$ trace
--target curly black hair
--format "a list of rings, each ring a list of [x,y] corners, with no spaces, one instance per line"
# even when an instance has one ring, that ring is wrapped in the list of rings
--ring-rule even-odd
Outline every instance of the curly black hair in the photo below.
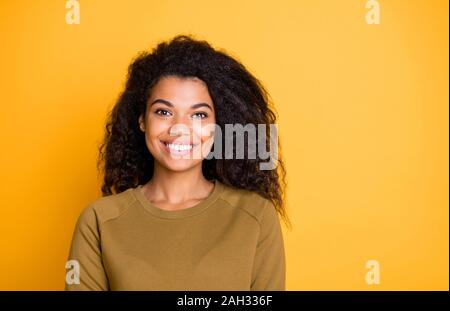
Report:
[[[191,35],[178,35],[166,42],[161,42],[150,52],[140,52],[129,66],[126,84],[115,105],[108,115],[104,138],[99,147],[98,169],[104,175],[101,189],[103,196],[121,192],[149,181],[153,174],[154,158],[146,146],[145,135],[139,128],[139,116],[145,113],[147,101],[152,88],[162,77],[171,76],[186,78],[196,77],[205,82],[216,110],[216,123],[223,130],[226,124],[267,124],[266,146],[270,143],[269,125],[277,123],[274,109],[269,107],[270,96],[260,81],[256,78],[237,60],[221,49],[215,49],[207,41],[197,40]],[[204,159],[202,163],[203,174],[207,180],[216,179],[228,186],[255,192],[272,202],[285,223],[290,227],[290,221],[286,213],[285,202],[286,174],[280,151],[280,143],[278,142],[277,168],[270,170],[259,170],[259,163],[265,162],[256,155],[256,159],[236,159],[235,155],[232,159]]]

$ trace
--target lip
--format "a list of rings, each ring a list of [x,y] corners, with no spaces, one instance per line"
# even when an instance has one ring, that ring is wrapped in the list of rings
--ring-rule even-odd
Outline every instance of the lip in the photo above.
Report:
[[[160,140],[163,150],[165,150],[168,154],[177,155],[185,155],[191,153],[198,144],[186,143],[178,143],[177,141],[176,145],[190,145],[191,147],[190,149],[180,150],[176,150],[172,148],[170,148],[168,144],[172,142],[164,141]]]

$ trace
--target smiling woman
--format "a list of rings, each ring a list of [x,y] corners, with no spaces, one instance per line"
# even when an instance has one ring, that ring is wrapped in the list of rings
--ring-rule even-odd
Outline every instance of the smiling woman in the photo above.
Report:
[[[186,36],[177,36],[170,41],[161,43],[151,52],[144,52],[130,65],[127,83],[107,122],[104,142],[100,148],[99,164],[105,174],[102,189],[103,197],[89,204],[82,212],[76,225],[68,259],[80,268],[66,278],[66,290],[285,290],[285,251],[278,213],[288,222],[283,200],[285,181],[284,165],[279,156],[275,170],[260,170],[261,157],[221,159],[207,157],[217,143],[223,143],[224,136],[218,141],[210,127],[223,127],[227,124],[262,124],[268,126],[275,123],[275,115],[268,104],[268,95],[259,81],[249,73],[243,65],[223,52],[212,48],[209,43]]]
[[[146,135],[146,143],[155,160],[154,175],[160,171],[158,166],[162,164],[174,171],[185,170],[200,165],[204,157],[185,157],[194,153],[197,148],[201,148],[202,154],[206,156],[211,149],[213,141],[212,132],[205,130],[215,123],[215,114],[214,105],[205,83],[197,78],[180,78],[176,76],[168,76],[160,79],[152,89],[148,102],[147,112],[139,117],[140,128]],[[199,126],[193,126],[194,120],[198,120]],[[201,170],[197,169],[197,173],[201,173]]]

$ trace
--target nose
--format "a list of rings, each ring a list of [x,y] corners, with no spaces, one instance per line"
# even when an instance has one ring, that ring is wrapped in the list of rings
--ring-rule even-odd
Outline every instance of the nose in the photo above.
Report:
[[[184,135],[189,136],[191,133],[192,128],[191,123],[189,119],[182,116],[177,116],[174,120],[174,121],[170,127],[169,131],[171,136],[182,136]]]

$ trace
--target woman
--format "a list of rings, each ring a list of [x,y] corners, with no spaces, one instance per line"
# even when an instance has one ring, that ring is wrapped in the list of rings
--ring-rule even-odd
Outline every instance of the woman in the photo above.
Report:
[[[247,71],[243,65],[223,51],[216,50],[207,43],[180,34],[168,42],[161,42],[151,53],[145,52],[138,56],[130,66],[126,86],[108,119],[105,138],[100,148],[99,164],[104,172],[103,196],[85,208],[79,217],[73,236],[69,259],[76,272],[75,278],[66,277],[66,290],[285,290],[285,254],[282,234],[277,212],[288,222],[283,202],[284,178],[284,167],[280,157],[276,159],[276,169],[261,169],[262,156],[237,158],[238,146],[228,150],[232,157],[217,156],[216,151],[227,146],[225,135],[219,137],[217,129],[224,129],[226,124],[262,124],[266,126],[275,123],[275,114],[268,106],[268,95],[261,83]],[[261,134],[265,143],[269,141],[269,131]],[[250,150],[248,138],[244,145],[244,150]],[[231,137],[244,136],[234,132]]]

